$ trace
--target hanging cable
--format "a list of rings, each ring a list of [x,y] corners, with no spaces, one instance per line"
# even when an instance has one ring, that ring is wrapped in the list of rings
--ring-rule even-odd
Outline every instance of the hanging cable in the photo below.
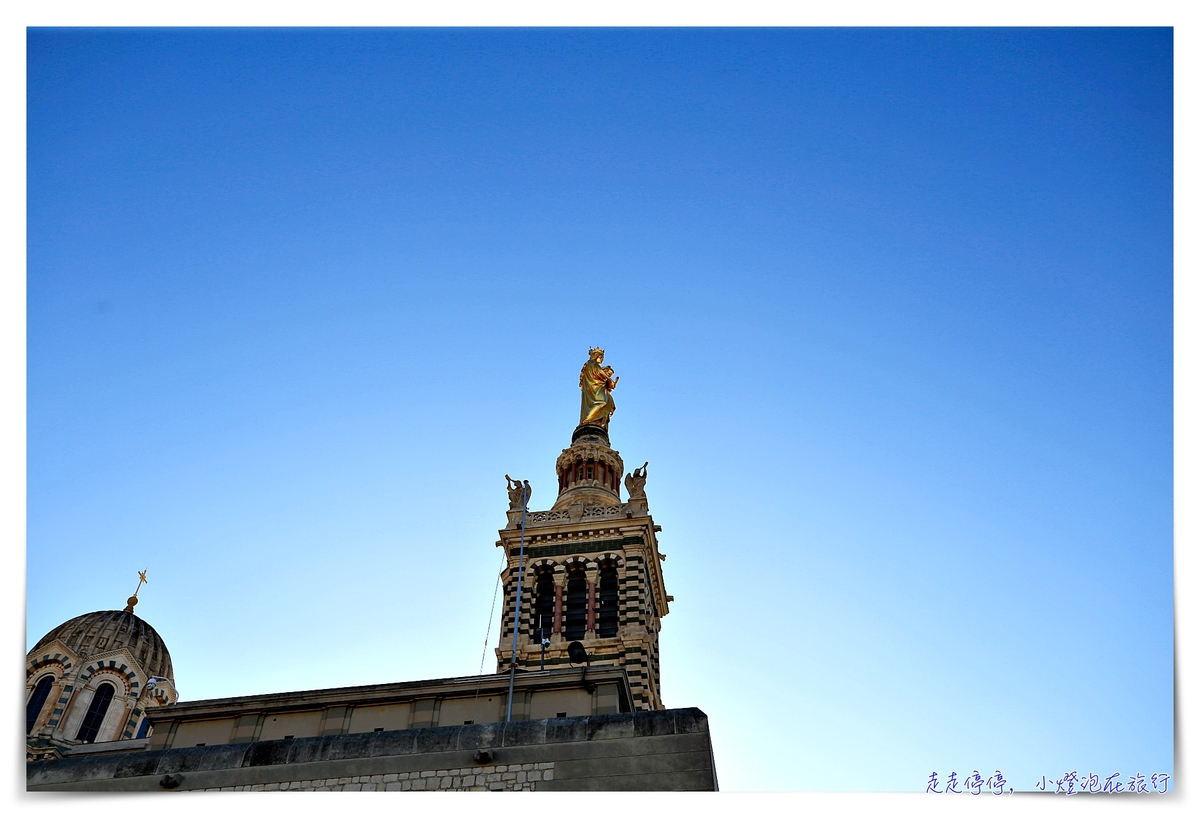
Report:
[[[473,702],[471,720],[473,724],[475,720],[477,702],[481,685],[483,667],[486,660],[487,652],[490,641],[490,632],[494,616],[495,603],[500,585],[507,562],[507,554],[503,554],[503,565],[497,575],[489,616],[479,670],[477,677],[477,685]]]

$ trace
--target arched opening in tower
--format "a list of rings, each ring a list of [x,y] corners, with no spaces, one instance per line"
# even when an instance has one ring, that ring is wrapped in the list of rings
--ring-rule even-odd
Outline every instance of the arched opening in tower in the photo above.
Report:
[[[577,567],[569,572],[566,587],[566,609],[564,621],[564,635],[568,641],[581,640],[585,637],[587,624],[587,581],[583,570]]]

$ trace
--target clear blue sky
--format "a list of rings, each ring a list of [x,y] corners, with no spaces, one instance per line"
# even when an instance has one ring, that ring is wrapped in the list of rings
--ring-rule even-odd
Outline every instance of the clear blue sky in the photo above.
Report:
[[[138,611],[167,639],[183,699],[471,674],[479,669],[504,524],[504,473],[530,479],[536,509],[552,504],[555,460],[578,418],[577,376],[589,346],[602,345],[620,377],[611,437],[630,467],[650,461],[647,495],[662,533],[667,590],[676,597],[662,634],[664,701],[709,713],[722,790],[923,790],[930,771],[1002,771],[1019,790],[1064,771],[1172,773],[1172,36],[1170,30],[30,30],[28,44],[28,640],[85,611],[120,607],[148,567]]]

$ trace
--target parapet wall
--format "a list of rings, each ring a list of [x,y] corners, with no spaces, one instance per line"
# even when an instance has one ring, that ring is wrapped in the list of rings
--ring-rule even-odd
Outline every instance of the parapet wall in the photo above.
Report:
[[[27,763],[27,790],[115,791],[278,790],[355,789],[396,790],[716,790],[717,782],[707,718],[697,707],[655,711],[337,735],[133,752],[116,752]]]

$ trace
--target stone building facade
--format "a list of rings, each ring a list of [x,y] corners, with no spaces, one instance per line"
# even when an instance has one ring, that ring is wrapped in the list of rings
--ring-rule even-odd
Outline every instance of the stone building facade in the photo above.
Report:
[[[629,675],[635,710],[662,709],[658,634],[673,597],[666,594],[657,535],[661,530],[650,515],[644,489],[645,466],[625,477],[631,495],[623,503],[620,492],[624,464],[618,452],[611,448],[606,428],[580,424],[556,462],[559,494],[550,510],[524,512],[520,506],[509,508],[508,521],[496,545],[505,549],[508,561],[504,579],[503,631],[496,653],[499,672],[512,663],[512,634],[516,617],[518,576],[522,577],[520,617],[515,660],[519,670],[571,666],[568,645],[580,641],[594,666],[610,665],[623,668]]]
[[[27,789],[35,790],[142,791],[243,790],[714,790],[717,784],[707,717],[696,708],[664,709],[659,659],[659,629],[673,599],[665,590],[657,533],[645,493],[646,465],[624,476],[627,499],[621,497],[624,462],[608,441],[608,419],[616,407],[610,395],[618,380],[603,362],[603,350],[593,349],[579,381],[584,389],[580,424],[555,464],[559,491],[550,510],[529,511],[530,483],[509,480],[509,517],[496,544],[507,553],[497,674],[179,702],[169,652],[156,631],[133,613],[137,593],[123,611],[99,611],[71,619],[45,635],[27,654]]]
[[[695,708],[678,709],[346,734],[296,737],[214,745],[177,746],[166,749],[101,753],[28,763],[26,788],[32,791],[78,791],[127,792],[363,790],[396,791],[716,790],[717,782],[706,716]]]
[[[151,710],[173,704],[177,699],[170,655],[163,640],[151,626],[133,613],[138,597],[133,596],[123,611],[98,611],[73,618],[47,633],[26,655],[26,718],[28,759],[55,758],[82,746],[145,739],[151,727]]]

